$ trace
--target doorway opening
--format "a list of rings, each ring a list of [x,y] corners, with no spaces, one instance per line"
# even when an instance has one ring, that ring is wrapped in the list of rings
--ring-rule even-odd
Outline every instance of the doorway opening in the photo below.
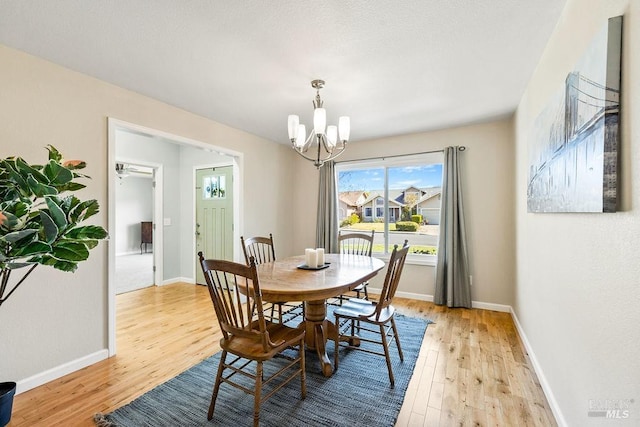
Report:
[[[111,234],[116,247],[115,270],[115,280],[116,294],[128,292],[151,286],[161,281],[161,277],[155,277],[156,264],[162,262],[161,257],[156,261],[154,256],[156,252],[153,247],[154,235],[154,226],[157,216],[154,204],[156,196],[156,190],[161,194],[163,188],[158,188],[155,177],[159,174],[160,167],[116,159],[116,166],[117,180],[115,186],[115,222],[116,228]]]
[[[194,187],[195,183],[195,170],[205,165],[218,167],[229,166],[231,173],[231,202],[233,207],[232,234],[231,242],[238,241],[242,227],[240,215],[241,209],[240,187],[241,183],[242,153],[172,134],[109,118],[108,123],[108,208],[108,230],[118,230],[117,215],[124,206],[118,202],[116,195],[118,183],[118,168],[123,169],[125,164],[151,168],[155,185],[153,200],[152,231],[152,242],[146,245],[154,260],[155,269],[154,284],[158,286],[179,282],[196,283],[196,232]],[[118,242],[112,231],[112,237],[109,242],[108,265],[108,344],[109,356],[116,355],[116,266]],[[131,235],[137,239],[137,243],[128,241],[129,252],[137,244],[144,254],[145,246],[142,241],[142,223],[147,221],[140,217],[130,219]],[[239,248],[234,244],[232,259],[239,259]]]

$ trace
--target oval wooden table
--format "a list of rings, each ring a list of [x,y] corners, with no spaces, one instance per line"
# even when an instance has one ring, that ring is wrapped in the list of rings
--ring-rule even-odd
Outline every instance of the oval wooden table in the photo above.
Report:
[[[263,301],[273,302],[303,301],[305,306],[305,318],[298,327],[306,329],[306,348],[315,349],[319,357],[324,376],[331,376],[333,372],[333,367],[326,353],[326,343],[328,339],[334,340],[338,339],[338,331],[335,324],[327,317],[327,311],[326,300],[344,293],[375,276],[385,265],[382,260],[366,256],[342,254],[325,254],[325,262],[329,262],[329,267],[321,270],[308,270],[297,268],[305,262],[304,255],[291,257],[264,264],[258,265],[257,269]]]

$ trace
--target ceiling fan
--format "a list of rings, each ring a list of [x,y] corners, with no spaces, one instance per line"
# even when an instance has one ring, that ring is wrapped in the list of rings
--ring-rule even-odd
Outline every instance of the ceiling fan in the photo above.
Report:
[[[136,175],[146,177],[152,177],[153,173],[152,168],[122,163],[117,162],[115,167],[118,178],[122,179],[131,175]]]

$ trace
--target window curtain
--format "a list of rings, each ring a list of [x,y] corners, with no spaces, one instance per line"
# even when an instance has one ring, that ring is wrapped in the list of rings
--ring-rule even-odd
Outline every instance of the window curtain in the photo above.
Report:
[[[316,247],[324,248],[326,253],[337,253],[338,249],[337,241],[338,227],[336,179],[335,178],[335,161],[328,161],[319,169],[319,186],[316,237]]]
[[[440,227],[440,236],[438,248],[434,302],[438,305],[446,305],[450,307],[462,307],[471,308],[471,296],[465,226],[463,210],[463,201],[460,176],[459,153],[458,146],[444,148],[444,164],[442,190]]]

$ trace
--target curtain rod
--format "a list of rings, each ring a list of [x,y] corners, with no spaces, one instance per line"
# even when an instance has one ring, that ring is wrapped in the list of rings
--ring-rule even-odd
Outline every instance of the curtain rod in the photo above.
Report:
[[[440,150],[436,150],[404,154],[394,155],[375,157],[356,159],[339,161],[334,162],[336,163],[334,164],[353,162],[369,160],[384,160],[388,158],[403,157],[409,156],[420,155],[425,154],[440,153],[444,152],[444,148]],[[458,146],[458,151],[466,151],[466,146]]]

